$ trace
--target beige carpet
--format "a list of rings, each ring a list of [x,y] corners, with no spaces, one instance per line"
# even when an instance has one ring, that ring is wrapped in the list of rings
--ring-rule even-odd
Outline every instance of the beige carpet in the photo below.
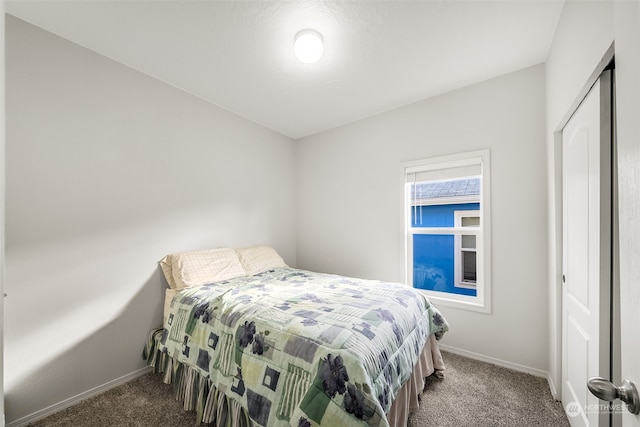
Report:
[[[438,380],[434,377],[429,377],[422,398],[420,410],[411,416],[408,425],[410,427],[435,426],[442,427],[478,427],[482,426],[501,427],[525,426],[562,427],[569,426],[562,404],[553,399],[546,379],[523,373],[449,353],[443,352],[446,368],[444,380]]]
[[[407,427],[446,426],[464,427],[535,426],[569,426],[561,404],[552,399],[545,379],[517,372],[449,353],[442,352],[447,368],[443,381],[430,376],[422,401],[420,410],[411,416]],[[89,426],[93,427],[120,426],[151,426],[178,427],[195,425],[195,413],[183,411],[172,395],[172,386],[163,384],[158,375],[149,374],[29,425],[36,426]]]

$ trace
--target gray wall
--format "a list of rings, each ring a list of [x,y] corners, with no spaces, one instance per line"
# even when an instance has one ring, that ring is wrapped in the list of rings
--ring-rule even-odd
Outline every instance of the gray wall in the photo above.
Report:
[[[557,396],[561,388],[561,300],[562,288],[561,284],[562,264],[562,215],[561,144],[554,134],[578,97],[593,72],[614,39],[613,2],[603,1],[591,2],[566,2],[563,9],[546,62],[546,102],[547,130],[546,134],[548,165],[549,249],[548,253],[549,265],[548,279],[549,293],[549,337],[550,341],[549,372],[552,393]]]
[[[5,383],[7,422],[11,422],[144,368],[140,354],[149,329],[161,323],[161,308],[165,284],[156,263],[166,253],[208,247],[272,244],[290,265],[295,265],[294,141],[12,17],[6,17],[7,134],[6,139],[6,262]]]
[[[556,133],[576,102],[580,100],[580,94],[610,46],[615,40],[616,110],[618,169],[620,299],[625,305],[620,309],[624,329],[622,333],[632,334],[638,330],[631,313],[625,312],[625,307],[632,306],[636,312],[640,302],[627,296],[630,288],[636,287],[640,278],[640,264],[637,259],[640,252],[640,223],[637,218],[640,207],[640,116],[640,9],[637,2],[615,1],[567,1],[564,6],[546,63],[546,88],[548,180],[549,254],[548,284],[549,288],[549,373],[552,392],[558,397],[562,385],[561,345],[561,282],[562,264],[561,145]],[[635,359],[638,337],[633,335],[627,339],[623,338],[621,354],[622,367],[627,369],[622,375],[632,381],[640,379],[640,366]],[[625,345],[632,347],[634,351],[627,351]]]
[[[546,189],[544,66],[538,65],[520,71],[410,105],[300,140],[297,144],[297,267],[364,277],[403,281],[403,188],[401,170],[402,162],[486,148],[491,149],[492,256],[492,314],[485,314],[440,306],[452,326],[442,343],[464,354],[480,356],[546,377],[548,356],[547,320]]]

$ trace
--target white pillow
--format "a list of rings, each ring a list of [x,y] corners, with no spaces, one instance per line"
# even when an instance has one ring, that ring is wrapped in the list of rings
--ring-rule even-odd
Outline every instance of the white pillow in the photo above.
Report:
[[[269,270],[282,267],[287,267],[285,262],[273,248],[264,246],[248,247],[236,250],[239,256],[240,261],[247,275],[250,276]]]
[[[160,264],[169,285],[173,289],[182,289],[193,286],[198,286],[206,284],[230,279],[247,275],[243,267],[235,250],[231,248],[217,248],[172,254],[168,255],[161,260]]]

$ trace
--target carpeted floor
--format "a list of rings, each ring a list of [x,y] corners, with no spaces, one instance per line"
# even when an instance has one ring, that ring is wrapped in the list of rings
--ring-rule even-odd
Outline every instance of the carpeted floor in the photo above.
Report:
[[[546,427],[568,427],[569,423],[561,403],[553,399],[546,379],[471,359],[451,353],[443,352],[443,357],[447,368],[443,381],[429,376],[419,411],[410,416],[408,427],[434,426],[441,427],[485,427],[539,426]]]
[[[536,426],[552,427],[569,425],[561,404],[553,400],[545,379],[474,360],[443,351],[443,355],[447,368],[444,379],[429,378],[419,411],[410,417],[407,427],[446,426],[464,427]],[[146,426],[178,427],[195,425],[195,413],[183,411],[180,404],[172,397],[172,386],[163,384],[158,375],[149,374],[29,425],[42,427],[69,426],[89,426],[93,427],[112,426]]]

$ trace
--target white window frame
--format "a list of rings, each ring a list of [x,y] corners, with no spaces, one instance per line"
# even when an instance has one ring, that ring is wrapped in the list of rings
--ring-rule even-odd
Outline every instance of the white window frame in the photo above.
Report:
[[[417,234],[470,235],[476,235],[477,263],[477,269],[476,296],[463,295],[429,290],[422,290],[435,304],[491,314],[491,245],[490,168],[490,149],[481,150],[431,158],[403,163],[402,168],[402,182],[405,189],[404,201],[405,269],[405,283],[412,287],[414,282],[413,273],[413,235]],[[481,170],[480,208],[478,211],[480,215],[480,227],[411,227],[411,197],[408,177],[414,174],[422,172],[436,172],[442,170],[479,165]]]
[[[479,238],[477,233],[481,233],[481,229],[476,227],[462,227],[462,218],[476,217],[481,218],[481,214],[479,210],[454,210],[454,226],[467,230],[474,231],[469,233],[455,235],[454,254],[454,267],[455,271],[454,276],[454,286],[459,288],[470,289],[477,289],[477,282],[465,282],[463,273],[464,269],[464,265],[462,257],[462,252],[466,250],[462,246],[462,235],[476,235],[476,248],[472,251],[476,253],[476,263],[478,263],[478,253],[477,248],[481,235]]]

